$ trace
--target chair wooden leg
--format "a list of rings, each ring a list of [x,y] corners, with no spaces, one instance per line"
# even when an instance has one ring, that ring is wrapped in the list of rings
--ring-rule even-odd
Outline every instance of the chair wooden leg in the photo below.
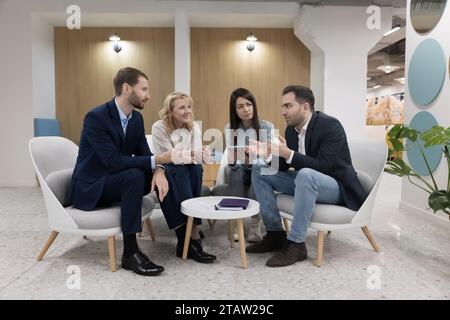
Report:
[[[110,262],[110,266],[111,272],[115,272],[116,270],[116,253],[115,236],[110,236],[112,237],[108,237],[108,245]]]
[[[283,222],[286,233],[289,233],[289,222],[287,218],[283,218]]]
[[[150,236],[152,240],[152,241],[156,241],[156,239],[152,223],[150,219],[151,218],[147,218],[145,221],[145,223],[149,232]]]
[[[57,236],[58,236],[59,232],[53,231],[52,231],[51,235],[50,235],[45,244],[43,248],[37,258],[37,261],[41,261],[44,256],[48,250],[49,248],[52,244]]]
[[[324,242],[325,232],[323,231],[318,231],[317,238],[317,258],[315,262],[316,267],[320,267],[322,263],[323,253]]]
[[[375,252],[379,252],[379,248],[374,239],[367,226],[365,226],[361,228],[364,233],[372,246]]]
[[[143,234],[143,230],[141,233],[140,231],[137,235],[138,238],[140,238],[144,236]],[[144,228],[144,222],[141,223],[142,231]]]
[[[211,230],[213,230],[215,226],[216,220],[212,219],[207,219],[210,229]]]

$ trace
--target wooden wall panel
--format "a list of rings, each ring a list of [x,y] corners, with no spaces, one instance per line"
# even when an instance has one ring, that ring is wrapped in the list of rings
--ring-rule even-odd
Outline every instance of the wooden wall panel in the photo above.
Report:
[[[294,35],[292,29],[258,29],[210,28],[191,28],[191,91],[195,104],[196,120],[203,120],[203,129],[210,128],[216,128],[223,130],[224,124],[229,121],[229,97],[231,92],[238,87],[244,87],[253,92],[257,102],[260,118],[270,121],[284,134],[285,122],[281,114],[281,94],[284,87],[291,84],[297,84],[309,86],[310,78],[310,52]],[[258,38],[255,50],[250,53],[246,48],[246,37],[252,31]]]
[[[60,120],[62,135],[78,143],[85,114],[92,108],[111,99],[114,95],[112,80],[119,69],[126,66],[136,67],[146,73],[149,78],[151,101],[146,104],[142,112],[145,123],[146,133],[150,135],[152,123],[158,119],[158,112],[162,107],[165,96],[174,89],[174,28],[83,28],[79,30],[69,30],[63,27],[56,27],[54,31],[55,57],[56,102],[56,117]],[[116,31],[122,39],[122,51],[117,53],[112,50],[112,42],[108,41],[109,35]]]

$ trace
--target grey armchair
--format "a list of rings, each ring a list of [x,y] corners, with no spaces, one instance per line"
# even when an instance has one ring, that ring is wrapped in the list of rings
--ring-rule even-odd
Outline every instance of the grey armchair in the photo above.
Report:
[[[376,253],[379,249],[368,228],[372,215],[372,211],[384,168],[387,158],[387,146],[384,141],[359,139],[360,140],[350,140],[349,144],[353,165],[358,174],[359,179],[368,196],[360,209],[356,212],[341,206],[322,204],[317,204],[309,227],[317,231],[317,258],[315,264],[320,267],[322,262],[325,233],[331,231],[355,228],[361,228]],[[294,206],[293,196],[284,194],[277,194],[277,204],[280,214],[283,218],[286,231],[288,231],[288,220],[292,221]]]
[[[71,141],[61,137],[38,137],[30,139],[29,150],[34,167],[40,183],[46,206],[49,226],[52,232],[36,260],[41,261],[51,245],[60,232],[89,236],[107,237],[110,257],[110,268],[113,273],[116,269],[115,235],[121,233],[120,220],[120,206],[113,206],[88,212],[79,210],[70,205],[68,198],[72,172],[75,165],[79,147]],[[155,238],[150,218],[155,205],[152,197],[144,197],[142,208],[142,220],[146,223],[153,241]]]

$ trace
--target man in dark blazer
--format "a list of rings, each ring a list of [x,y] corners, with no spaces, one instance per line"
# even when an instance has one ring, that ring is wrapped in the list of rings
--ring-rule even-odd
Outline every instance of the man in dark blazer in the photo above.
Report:
[[[265,155],[272,159],[272,167],[278,163],[279,167],[276,174],[271,174],[261,166],[254,166],[252,172],[252,183],[257,198],[260,204],[261,212],[267,233],[262,241],[246,248],[247,253],[260,253],[278,251],[265,264],[270,267],[278,267],[290,265],[307,258],[307,250],[305,244],[306,232],[311,220],[316,202],[345,206],[350,209],[357,211],[365,200],[367,196],[362,187],[353,168],[346,136],[344,129],[338,120],[321,112],[314,111],[314,95],[310,89],[302,86],[288,86],[283,90],[282,105],[282,113],[287,124],[285,132],[285,139],[280,136],[278,144],[269,146]],[[294,209],[292,226],[289,235],[284,232],[275,196],[273,191],[294,195]],[[255,146],[247,151],[254,152],[265,147],[255,142]]]
[[[166,154],[156,157],[151,153],[146,140],[143,119],[141,114],[133,109],[142,110],[146,102],[150,99],[147,76],[142,72],[136,69],[127,67],[119,70],[113,81],[116,95],[114,99],[89,111],[85,117],[81,135],[79,151],[75,168],[73,173],[70,193],[71,201],[76,208],[87,211],[93,210],[99,206],[107,206],[120,201],[121,209],[121,225],[124,241],[124,248],[122,260],[122,267],[133,271],[138,274],[148,276],[158,275],[165,269],[153,263],[139,250],[135,234],[141,232],[141,214],[143,197],[156,187],[158,191],[160,199],[164,199],[168,191],[168,185],[162,164],[170,161],[170,154]]]

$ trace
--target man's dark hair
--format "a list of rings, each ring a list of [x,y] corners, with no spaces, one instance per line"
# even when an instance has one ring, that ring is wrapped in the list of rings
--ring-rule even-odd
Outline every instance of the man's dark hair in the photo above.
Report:
[[[132,86],[136,85],[140,76],[144,77],[148,81],[148,77],[141,71],[137,69],[130,67],[126,67],[119,70],[113,81],[116,96],[120,96],[122,93],[122,88],[124,83],[126,83]]]
[[[315,99],[312,91],[309,87],[290,85],[292,86],[287,86],[283,91],[283,95],[285,95],[291,92],[295,94],[295,98],[297,102],[301,104],[305,103],[309,103],[311,112],[314,112]]]

